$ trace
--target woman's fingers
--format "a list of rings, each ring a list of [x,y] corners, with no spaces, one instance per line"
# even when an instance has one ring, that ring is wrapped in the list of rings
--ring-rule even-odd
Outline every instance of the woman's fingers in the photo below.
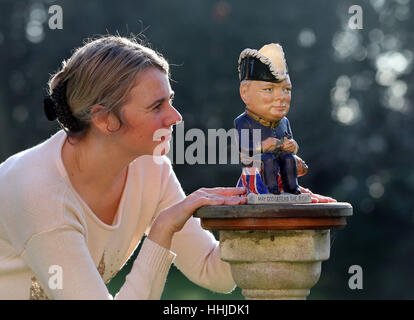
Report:
[[[247,197],[243,196],[223,196],[216,194],[210,194],[199,198],[199,203],[200,207],[203,206],[224,205],[234,205],[245,204],[247,201]]]
[[[218,187],[216,188],[204,188],[200,189],[186,197],[181,203],[181,206],[183,211],[186,219],[187,219],[199,208],[203,206],[224,205],[236,205],[243,204],[247,203],[247,197],[243,196],[246,192],[246,187],[236,188],[232,188]]]
[[[246,192],[246,188],[244,187],[218,187],[214,188],[205,188],[199,189],[202,191],[208,194],[214,194],[224,196],[232,196],[244,194]]]
[[[232,196],[234,197],[229,197],[225,198],[225,200],[224,204],[229,205],[236,205],[243,204],[247,203],[247,197],[243,196]]]

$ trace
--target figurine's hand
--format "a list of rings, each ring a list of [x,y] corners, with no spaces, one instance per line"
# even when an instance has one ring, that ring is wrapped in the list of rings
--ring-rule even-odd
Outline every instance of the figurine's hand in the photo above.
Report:
[[[242,187],[243,188],[202,188],[189,195],[180,202],[160,212],[153,224],[151,231],[148,236],[151,240],[168,249],[170,248],[173,234],[181,230],[187,221],[197,209],[203,206],[222,205],[237,205],[247,203],[247,197],[243,196],[246,192],[246,188]]]
[[[284,142],[282,146],[281,147],[282,150],[285,151],[290,152],[296,154],[297,152],[298,146],[295,140],[291,139],[284,139]]]
[[[272,151],[275,149],[277,145],[280,141],[279,139],[273,137],[269,137],[263,141],[262,142],[262,148],[264,152],[271,151]]]

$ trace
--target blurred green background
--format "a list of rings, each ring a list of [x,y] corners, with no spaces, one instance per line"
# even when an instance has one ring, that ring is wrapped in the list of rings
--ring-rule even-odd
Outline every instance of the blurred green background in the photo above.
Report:
[[[48,122],[43,114],[42,100],[50,73],[58,69],[62,60],[68,58],[75,47],[81,46],[84,39],[101,34],[141,34],[154,48],[162,53],[172,65],[173,88],[176,92],[175,106],[183,115],[186,130],[198,127],[207,134],[207,129],[232,128],[234,118],[244,111],[238,92],[237,59],[244,48],[259,48],[266,43],[279,42],[284,48],[293,85],[291,110],[288,115],[295,138],[300,146],[299,156],[310,166],[309,173],[298,181],[316,193],[328,195],[353,205],[354,213],[345,229],[332,231],[332,247],[330,260],[323,263],[321,279],[311,291],[309,299],[414,299],[414,243],[413,88],[414,6],[410,0],[331,1],[327,0],[301,1],[297,0],[285,1],[200,1],[168,0],[138,1],[134,0],[112,1],[54,1],[38,0],[28,1],[0,0],[0,161],[47,138],[57,130],[57,124]],[[239,165],[188,165],[174,164],[175,171],[186,193],[190,193],[201,187],[234,186],[240,173]],[[227,295],[213,293],[193,284],[174,267],[171,267],[162,299],[242,299],[239,288]],[[359,264],[363,270],[363,290],[353,290],[348,288],[348,268]],[[55,3],[63,8],[63,30],[50,30],[48,9]],[[353,30],[347,25],[351,15],[347,12],[352,5],[360,5],[363,11],[363,29]],[[130,268],[131,260],[108,285],[112,295],[117,292]]]

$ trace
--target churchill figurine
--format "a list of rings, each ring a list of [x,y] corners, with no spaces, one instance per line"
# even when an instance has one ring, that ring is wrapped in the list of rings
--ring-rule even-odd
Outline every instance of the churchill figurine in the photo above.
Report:
[[[261,177],[254,182],[259,184],[259,188],[250,191],[257,193],[271,193],[277,195],[281,193],[278,184],[277,177],[280,172],[284,192],[295,194],[300,194],[297,178],[297,169],[295,156],[299,147],[293,136],[289,121],[286,116],[290,107],[292,85],[290,80],[282,47],[278,44],[271,44],[263,46],[259,51],[252,49],[246,49],[241,52],[239,60],[240,95],[246,106],[245,112],[235,119],[235,126],[238,132],[242,167],[258,169]],[[260,141],[255,141],[254,130],[258,131]],[[247,171],[256,175],[256,170]],[[260,155],[260,163],[257,162],[259,153]],[[248,143],[242,143],[248,138]]]
[[[246,187],[248,194],[269,195],[280,195],[282,191],[284,195],[290,195],[291,202],[336,202],[331,198],[315,194],[308,189],[299,186],[297,177],[306,174],[308,168],[304,161],[296,155],[299,148],[298,144],[293,138],[292,130],[287,115],[290,108],[292,86],[289,75],[283,49],[279,44],[272,43],[264,46],[260,50],[246,49],[241,52],[238,63],[238,67],[240,83],[240,95],[245,105],[245,111],[235,119],[234,124],[236,128],[242,168],[242,173],[237,185]],[[269,198],[275,202],[280,202],[280,197]]]

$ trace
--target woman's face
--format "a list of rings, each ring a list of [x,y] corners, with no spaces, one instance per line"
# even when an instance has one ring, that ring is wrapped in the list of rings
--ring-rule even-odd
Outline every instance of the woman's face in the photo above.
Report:
[[[171,88],[167,75],[155,67],[151,67],[139,73],[136,79],[135,84],[130,93],[129,100],[121,109],[121,117],[123,121],[120,132],[122,132],[122,138],[120,142],[131,156],[136,157],[143,155],[161,155],[165,154],[169,151],[173,128],[173,125],[181,122],[182,118],[180,114],[172,105],[172,101],[174,94]]]
[[[253,81],[251,80],[247,83],[242,83],[240,89],[240,93],[243,100],[249,109],[263,118],[269,121],[277,121],[286,116],[289,111],[290,106],[292,85],[288,76],[285,80],[279,83],[275,83],[263,81]]]

